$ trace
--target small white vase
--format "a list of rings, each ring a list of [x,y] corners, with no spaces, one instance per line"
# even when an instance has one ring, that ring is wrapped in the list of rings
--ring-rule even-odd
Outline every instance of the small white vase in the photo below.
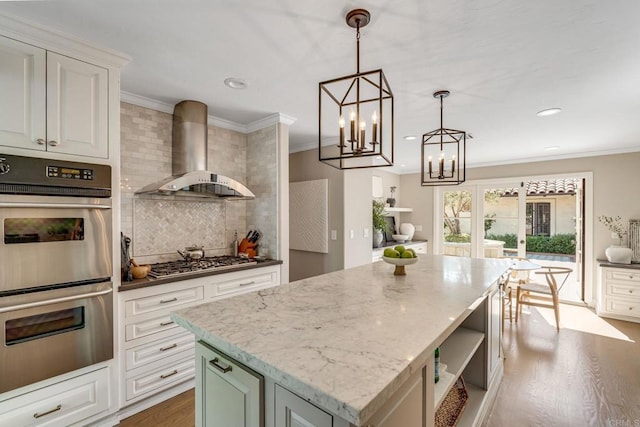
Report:
[[[403,235],[407,235],[407,241],[411,241],[415,232],[415,228],[413,224],[409,223],[401,223],[400,226],[400,234]]]
[[[610,263],[623,264],[631,264],[631,260],[633,253],[632,249],[627,247],[611,245],[605,250],[605,254],[607,259]]]

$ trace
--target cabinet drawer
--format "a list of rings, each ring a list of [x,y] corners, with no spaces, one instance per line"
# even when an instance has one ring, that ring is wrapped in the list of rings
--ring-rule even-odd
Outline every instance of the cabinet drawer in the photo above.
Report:
[[[155,341],[152,343],[139,346],[126,350],[126,370],[129,371],[176,355],[186,350],[193,350],[195,346],[195,338],[190,332],[185,332]]]
[[[77,377],[28,393],[0,402],[0,424],[8,426],[67,426],[81,421],[107,410],[109,406],[108,377],[108,369],[105,368]]]
[[[251,275],[246,275],[218,282],[214,285],[215,289],[214,294],[218,296],[240,292],[248,292],[255,289],[278,285],[278,276],[277,272],[273,271],[271,272],[264,272]]]
[[[627,298],[640,299],[640,286],[638,286],[633,283],[608,282],[606,286],[606,293],[610,296]]]
[[[629,301],[614,299],[611,298],[606,300],[606,307],[608,312],[627,316],[631,316],[636,317],[640,316],[640,301]]]
[[[630,284],[632,283],[636,284],[636,286],[640,287],[640,272],[634,272],[627,270],[628,271],[616,270],[607,270],[606,277],[607,281],[611,280],[622,281],[626,282]]]
[[[425,243],[421,244],[415,245],[408,245],[408,247],[413,248],[416,253],[421,254],[426,254],[427,252],[427,244]]]
[[[168,314],[151,319],[130,324],[125,326],[125,340],[128,341],[150,335],[159,332],[180,327],[171,318],[169,312]]]
[[[126,380],[126,400],[131,400],[147,393],[160,391],[179,383],[193,378],[195,374],[195,362],[192,354],[182,361],[169,366],[162,367],[151,372],[132,378]]]
[[[126,301],[125,316],[130,317],[155,311],[162,310],[168,310],[181,305],[198,301],[203,300],[203,286],[174,291],[142,298]]]

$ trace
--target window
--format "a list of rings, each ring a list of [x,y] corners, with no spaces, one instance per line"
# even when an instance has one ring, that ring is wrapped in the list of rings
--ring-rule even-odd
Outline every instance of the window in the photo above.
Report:
[[[543,202],[539,203],[526,203],[526,235],[537,235],[548,236],[550,235],[551,215],[551,203],[547,202]]]

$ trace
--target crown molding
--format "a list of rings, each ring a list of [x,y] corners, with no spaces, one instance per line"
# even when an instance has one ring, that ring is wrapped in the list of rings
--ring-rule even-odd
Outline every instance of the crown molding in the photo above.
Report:
[[[294,123],[296,119],[290,116],[280,113],[276,113],[246,125],[224,119],[210,115],[208,117],[208,125],[235,131],[241,133],[246,134],[280,123],[290,125]],[[121,91],[121,101],[162,112],[173,114],[174,106],[170,104],[150,98],[124,91]]]
[[[247,127],[247,133],[251,133],[270,126],[281,123],[289,126],[294,123],[297,119],[291,116],[284,114],[280,113],[276,113],[248,124]]]
[[[0,16],[0,34],[48,50],[74,57],[79,57],[86,61],[99,65],[115,67],[119,68],[131,61],[131,57],[117,51],[95,45],[77,37],[32,22],[26,21],[21,18],[2,12]]]

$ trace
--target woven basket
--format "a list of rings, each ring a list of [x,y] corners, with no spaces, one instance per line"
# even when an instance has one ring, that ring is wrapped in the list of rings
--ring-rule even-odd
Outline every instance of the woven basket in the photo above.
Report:
[[[451,427],[456,425],[459,417],[466,405],[468,399],[468,395],[463,378],[460,376],[450,390],[442,402],[435,415],[435,427]]]

